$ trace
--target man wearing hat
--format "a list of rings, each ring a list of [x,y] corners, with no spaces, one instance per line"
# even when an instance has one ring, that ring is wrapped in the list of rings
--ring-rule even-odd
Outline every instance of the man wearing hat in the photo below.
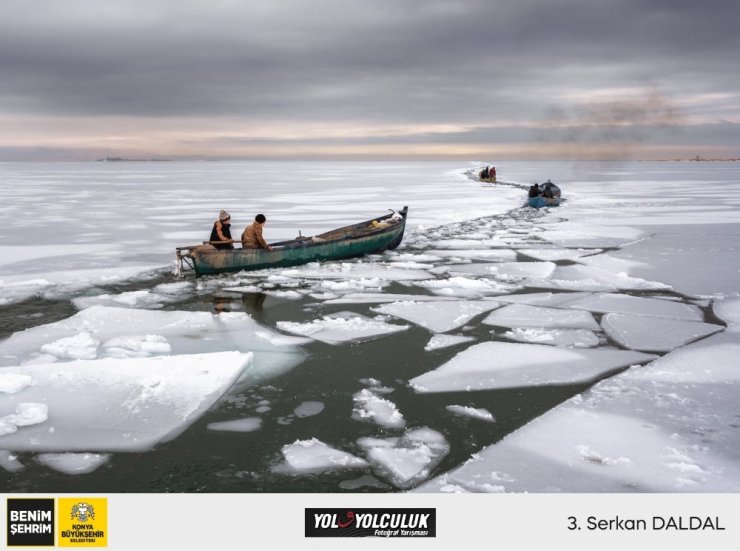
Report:
[[[216,249],[233,249],[233,240],[230,231],[230,227],[231,223],[230,218],[230,214],[224,210],[220,210],[219,219],[214,223],[209,241]],[[223,243],[216,243],[218,242],[225,242]]]

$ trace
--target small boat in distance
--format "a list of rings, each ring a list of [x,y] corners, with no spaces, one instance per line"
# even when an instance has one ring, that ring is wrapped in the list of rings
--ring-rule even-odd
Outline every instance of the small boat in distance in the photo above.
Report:
[[[200,245],[176,248],[177,272],[193,270],[197,276],[247,270],[256,270],[275,267],[290,267],[317,261],[341,260],[394,249],[400,245],[403,237],[409,207],[405,206],[401,210],[360,223],[335,229],[315,236],[299,236],[293,240],[271,243],[272,250],[262,249],[217,249],[207,241]]]
[[[534,208],[548,207],[553,206],[559,206],[561,199],[561,189],[549,180],[540,187],[539,195],[535,197],[528,197],[528,205]]]

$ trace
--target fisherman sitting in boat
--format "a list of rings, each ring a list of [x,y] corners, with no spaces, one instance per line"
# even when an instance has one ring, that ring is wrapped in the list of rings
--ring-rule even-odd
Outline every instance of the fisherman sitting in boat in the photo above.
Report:
[[[539,196],[540,192],[539,185],[536,183],[530,187],[529,190],[529,198],[535,198]]]
[[[267,244],[262,235],[263,227],[266,222],[266,217],[262,214],[257,214],[253,223],[247,226],[241,236],[242,246],[245,249],[264,249],[271,251],[272,247]]]
[[[488,179],[489,177],[489,169],[490,168],[486,167],[479,173],[479,176],[481,180]]]
[[[210,241],[213,246],[218,249],[233,249],[233,240],[230,231],[231,220],[230,219],[230,214],[224,210],[220,210],[219,219],[214,223],[210,237]]]

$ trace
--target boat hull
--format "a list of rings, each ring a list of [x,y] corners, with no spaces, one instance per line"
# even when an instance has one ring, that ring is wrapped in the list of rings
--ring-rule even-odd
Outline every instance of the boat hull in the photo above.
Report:
[[[560,197],[549,198],[545,198],[541,196],[536,197],[528,198],[528,203],[530,207],[537,208],[559,206],[561,200]]]
[[[405,229],[406,212],[404,208],[402,220],[388,228],[379,229],[363,235],[351,236],[316,243],[310,240],[289,242],[285,245],[273,244],[273,250],[259,249],[245,249],[219,250],[208,247],[192,250],[190,254],[196,275],[203,275],[281,267],[290,267],[318,261],[328,261],[352,258],[394,249],[401,243]],[[389,217],[383,217],[375,220],[383,220]]]

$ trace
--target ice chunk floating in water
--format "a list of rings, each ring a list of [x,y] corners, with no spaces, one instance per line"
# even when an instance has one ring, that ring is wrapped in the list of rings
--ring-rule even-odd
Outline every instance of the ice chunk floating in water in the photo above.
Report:
[[[342,312],[336,314],[328,315],[323,318],[304,323],[281,321],[276,323],[278,328],[291,333],[304,336],[330,344],[339,344],[344,342],[369,340],[408,329],[406,325],[390,324],[350,312]]]
[[[666,352],[721,330],[722,326],[700,322],[680,320],[665,318],[652,318],[644,316],[625,314],[606,314],[602,320],[602,326],[609,336],[626,348],[643,351],[654,352]]]
[[[630,296],[621,294],[598,293],[587,297],[579,298],[564,304],[564,307],[603,313],[618,313],[671,318],[695,321],[703,321],[703,314],[697,306],[674,301]]]
[[[532,306],[524,304],[511,304],[491,313],[481,322],[485,324],[506,327],[535,328],[563,328],[596,330],[600,327],[591,314],[587,312]]]
[[[410,430],[400,438],[377,439],[371,438],[362,438],[358,442],[367,452],[367,457],[380,472],[385,477],[398,488],[409,488],[429,477],[431,471],[449,452],[449,445],[442,434],[427,427]]]
[[[365,460],[343,451],[331,447],[315,438],[308,440],[299,440],[289,445],[283,446],[282,453],[285,459],[284,464],[277,466],[274,470],[288,474],[316,474],[331,470],[364,468],[370,465]]]
[[[518,492],[740,492],[740,445],[737,438],[737,397],[740,390],[740,375],[736,359],[740,354],[740,344],[734,334],[720,334],[676,350],[645,367],[634,368],[599,383],[586,392],[553,409],[478,454],[462,466],[424,485],[419,491]]]
[[[0,437],[0,450],[61,452],[68,451],[138,451],[149,450],[159,443],[176,437],[213,405],[236,380],[252,358],[251,353],[225,352],[213,354],[170,356],[140,359],[105,359],[3,368],[5,373],[31,377],[32,384],[14,394],[0,394],[0,416],[12,413],[21,402],[39,402],[48,408],[48,419],[38,424],[20,427],[16,432]]]
[[[499,303],[492,301],[454,301],[450,302],[427,302],[423,303],[411,302],[401,302],[383,305],[372,309],[380,313],[387,314],[407,320],[435,332],[446,332],[466,324],[474,317],[498,307]]]
[[[640,353],[616,350],[574,349],[557,348],[541,345],[492,342],[474,345],[438,368],[409,380],[411,385],[419,393],[466,391],[548,385],[589,383],[612,371],[651,360],[654,356]]]

